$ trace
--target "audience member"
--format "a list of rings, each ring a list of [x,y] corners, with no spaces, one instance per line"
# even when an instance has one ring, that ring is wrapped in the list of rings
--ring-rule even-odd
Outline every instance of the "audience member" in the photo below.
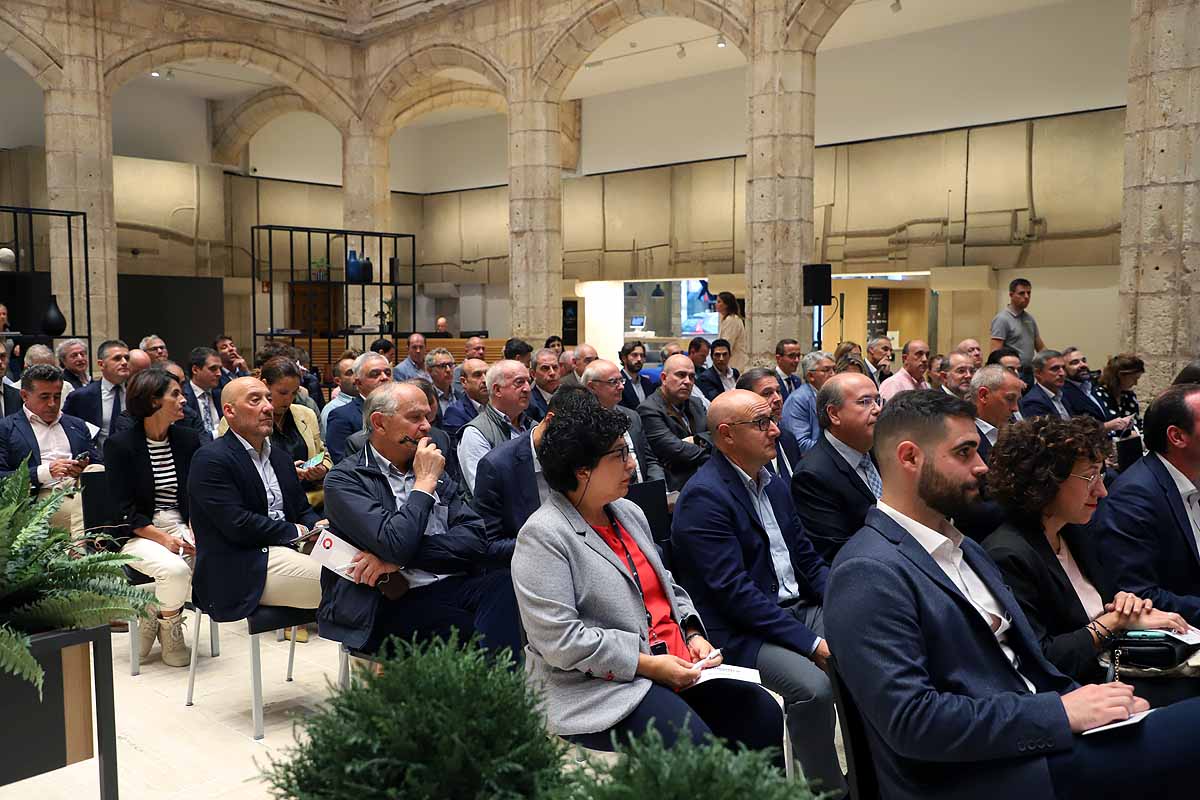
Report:
[[[447,336],[450,334],[447,317],[438,317],[435,321],[435,332],[439,334],[443,334]]]
[[[881,383],[879,387],[882,398],[886,402],[899,393],[905,391],[931,388],[924,378],[930,354],[929,347],[924,341],[917,339],[906,342],[902,349],[902,362],[903,368]]]
[[[1145,371],[1145,365],[1140,357],[1132,353],[1120,353],[1110,358],[1102,371],[1098,381],[1093,387],[1092,394],[1103,406],[1107,415],[1118,420],[1128,420],[1128,424],[1117,430],[1142,429],[1142,420],[1139,403],[1133,390]]]
[[[784,485],[790,484],[791,476],[802,457],[802,453],[794,436],[781,425],[782,413],[784,402],[778,376],[774,371],[761,367],[754,367],[742,374],[736,386],[740,390],[751,391],[768,402],[771,418],[779,429],[779,435],[775,441],[776,455],[764,465],[767,469],[781,478]]]
[[[1009,284],[1009,304],[997,313],[990,325],[990,345],[992,350],[1007,346],[1015,349],[1020,356],[1024,378],[1028,384],[1029,369],[1036,353],[1047,349],[1042,341],[1036,320],[1026,311],[1031,299],[1032,289],[1030,281],[1023,278],[1015,278]]]
[[[336,364],[334,377],[338,387],[338,391],[322,409],[319,417],[321,433],[323,439],[327,438],[328,420],[333,411],[342,406],[351,403],[357,395],[357,390],[354,383],[354,364],[357,356],[351,357],[347,355],[343,355]]]
[[[467,339],[464,347],[464,357],[463,362],[470,359],[482,360],[486,363],[486,342],[482,337],[476,336],[472,336]],[[461,383],[462,367],[462,363],[455,368],[453,377],[455,384]]]
[[[720,394],[733,389],[741,372],[731,366],[732,354],[730,343],[723,339],[716,339],[710,345],[710,355],[712,366],[697,374],[696,385],[709,403]]]
[[[525,412],[530,403],[531,386],[528,368],[519,361],[505,359],[488,367],[485,378],[488,401],[477,416],[461,429],[457,453],[459,463],[468,491],[474,492],[476,470],[478,463],[486,453],[501,443],[518,437],[529,428],[529,419]]]
[[[953,351],[945,357],[944,376],[941,388],[945,392],[961,399],[968,399],[970,392],[970,383],[976,371],[976,367],[972,358],[969,354]]]
[[[729,365],[739,373],[748,366],[748,340],[740,307],[734,295],[728,291],[719,293],[714,306],[720,317],[719,338],[727,343],[730,350]]]
[[[567,410],[597,406],[597,398],[585,390],[574,387],[566,387],[551,399],[550,409],[545,417],[529,431],[492,449],[479,461],[472,505],[483,520],[487,542],[488,564],[508,568],[518,533],[527,520],[550,496],[537,453],[545,432],[555,415]],[[596,364],[612,364],[606,361],[597,361],[588,370],[596,370]]]
[[[1066,381],[1065,361],[1061,352],[1054,350],[1042,350],[1035,355],[1032,361],[1035,382],[1020,401],[1020,411],[1023,418],[1031,418],[1039,416],[1056,416],[1067,420],[1071,415],[1063,401],[1063,387]]]
[[[1085,526],[1106,494],[1103,478],[1104,464],[1113,448],[1100,422],[1086,415],[1066,420],[1045,416],[1011,425],[994,448],[991,467],[987,475],[990,490],[1007,514],[1008,520],[986,539],[985,548],[1014,594],[1045,656],[1060,672],[1080,681],[1103,681],[1105,671],[1096,658],[1115,635],[1131,629],[1170,629],[1184,634],[1188,626],[1179,615],[1152,608],[1150,603],[1126,592],[1114,592],[1101,568],[1101,558]]]
[[[202,445],[211,439],[198,413],[186,404],[186,395],[182,419],[174,422],[173,427],[187,429],[195,433]],[[152,365],[156,368],[163,370],[176,379],[181,387],[186,386],[186,380],[183,369],[174,361],[168,360]],[[134,427],[136,420],[127,408],[117,420],[116,433]],[[131,365],[133,361],[132,355],[135,351],[131,351]]]
[[[868,343],[865,361],[871,377],[878,387],[885,380],[891,376],[891,365],[893,354],[891,340],[884,336],[872,338]]]
[[[382,337],[373,341],[369,347],[369,351],[377,353],[392,361],[395,353],[395,346],[392,338]]]
[[[454,628],[465,639],[479,633],[484,646],[495,651],[508,646],[516,657],[521,645],[511,578],[506,569],[477,574],[486,561],[483,522],[462,499],[453,481],[444,474],[445,457],[428,437],[431,409],[424,393],[413,384],[401,383],[382,386],[365,401],[370,443],[361,452],[337,465],[325,481],[329,521],[336,534],[362,551],[353,561],[351,581],[326,570],[321,577],[320,634],[354,649],[377,653],[390,636],[406,641],[435,637],[449,638]]]
[[[167,347],[164,340],[156,334],[149,334],[140,341],[137,347],[149,355],[153,363],[160,363],[170,359]]]
[[[534,367],[533,372],[534,387],[531,393],[531,400],[528,412],[531,419],[540,420],[546,415],[550,399],[560,386],[561,380],[559,373],[558,358],[554,350],[549,348],[541,348],[535,354],[533,360]]]
[[[1104,550],[1112,587],[1152,601],[1155,608],[1178,613],[1192,624],[1200,626],[1200,558],[1197,554],[1197,543],[1200,539],[1200,512],[1197,489],[1200,484],[1200,384],[1171,385],[1150,404],[1146,415],[1145,441],[1150,453],[1122,472],[1113,483],[1092,524]]]
[[[13,386],[6,382],[0,382],[0,417],[16,414],[22,404],[19,386]],[[8,365],[8,355],[6,343],[0,339],[0,375],[6,374]],[[64,383],[64,389],[71,385]]]
[[[576,351],[573,349],[565,349],[559,356],[558,360],[560,381],[564,379],[569,375],[573,374],[576,361]]]
[[[971,338],[967,338],[960,342],[955,349],[956,351],[964,354],[970,357],[973,367],[977,370],[983,366],[983,359],[982,348],[978,340]]]
[[[61,412],[62,371],[51,365],[34,365],[22,371],[20,395],[22,405],[21,412],[0,418],[0,480],[6,478],[22,466],[26,458],[31,490],[40,500],[58,488],[72,489],[80,474],[90,465],[103,463],[101,452],[94,443],[93,434],[84,420]],[[66,497],[59,509],[50,519],[51,525],[70,530],[75,537],[83,536],[82,494],[74,492]]]
[[[703,668],[721,663],[720,654],[699,665],[713,650],[690,599],[661,563],[645,516],[635,504],[623,498],[633,470],[624,434],[628,420],[618,412],[595,407],[553,417],[537,452],[551,496],[520,530],[512,560],[512,579],[528,644],[525,650],[526,669],[532,684],[541,688],[549,731],[593,749],[612,750],[612,739],[642,734],[652,724],[670,747],[681,737],[700,743],[710,734],[756,749],[778,746],[783,733],[779,708],[762,687],[743,681],[715,680],[694,686]],[[672,356],[669,369],[679,360],[691,365],[683,356]]]
[[[407,346],[408,350],[405,359],[395,366],[393,373],[393,380],[400,381],[415,377],[432,380],[425,367],[426,339],[421,333],[411,333],[407,340]]]
[[[1086,355],[1079,348],[1072,346],[1063,351],[1066,379],[1063,388],[1063,403],[1072,416],[1090,416],[1103,423],[1106,431],[1117,433],[1127,430],[1133,422],[1133,416],[1123,417],[1109,412],[1105,402],[1100,399],[1096,393]]]
[[[462,427],[473,420],[480,414],[488,399],[486,383],[487,363],[478,358],[468,358],[460,365],[461,375],[460,385],[461,389],[456,400],[442,416],[442,428],[450,436],[452,441],[457,445]]]
[[[245,360],[238,352],[234,339],[227,334],[223,334],[214,340],[213,349],[217,351],[221,361],[221,376],[219,388],[223,389],[228,382],[238,377],[246,377],[250,374]]]
[[[62,407],[65,414],[82,419],[98,428],[97,445],[102,446],[106,438],[115,431],[115,424],[125,407],[124,385],[129,376],[128,349],[124,342],[114,339],[102,342],[97,349],[98,362],[102,375],[101,380],[91,382],[67,396]]]
[[[838,344],[833,353],[833,358],[836,362],[841,360],[848,355],[853,355],[860,359],[863,359],[862,349],[860,345],[855,342],[847,340]]]
[[[364,429],[363,403],[373,390],[381,384],[393,381],[393,372],[387,359],[376,353],[368,352],[359,356],[354,363],[354,384],[357,394],[347,403],[329,414],[325,445],[335,466],[343,460],[347,439],[355,432]]]
[[[646,348],[640,341],[628,341],[620,349],[618,355],[622,366],[621,375],[625,380],[621,404],[627,408],[636,411],[637,407],[655,390],[655,383],[640,374],[645,363],[646,357]]]
[[[970,393],[967,399],[974,403],[976,410],[976,426],[981,437],[977,450],[985,464],[990,464],[990,452],[997,442],[999,434],[1009,425],[1018,409],[1023,384],[1015,372],[996,364],[989,364],[982,368],[972,377],[969,389]]]
[[[1012,348],[1005,346],[996,349],[990,352],[986,360],[987,365],[999,365],[1021,378],[1024,384],[1024,379],[1021,373],[1021,362],[1019,352]]]
[[[260,605],[313,609],[320,603],[320,564],[295,549],[296,542],[308,536],[319,518],[307,502],[289,452],[272,446],[273,410],[268,387],[255,377],[233,379],[222,391],[222,411],[230,429],[216,441],[199,449],[193,457],[188,482],[191,527],[195,536],[196,557],[192,591],[197,605],[218,622],[244,619]]]
[[[659,364],[665,363],[666,359],[673,355],[678,354],[683,352],[683,349],[678,342],[670,341],[663,345],[663,346],[659,351]]]
[[[578,345],[575,350],[575,358],[573,371],[561,379],[561,385],[568,386],[582,387],[582,374],[590,364],[598,358],[598,353],[591,345],[584,343]]]
[[[696,336],[688,344],[687,355],[693,364],[695,373],[698,376],[706,370],[710,352],[710,345],[708,340],[701,336]],[[708,409],[709,401],[698,384],[693,384],[691,397],[700,402],[703,408]]]
[[[155,363],[147,353],[139,348],[136,348],[129,351],[129,358],[130,378],[142,371],[151,367]]]
[[[1175,385],[1189,383],[1200,383],[1200,358],[1187,364],[1178,374],[1172,383]],[[1140,419],[1137,427],[1140,427]],[[1102,383],[1104,379],[1102,374]]]
[[[834,364],[828,353],[821,351],[812,351],[804,356],[801,371],[804,377],[804,383],[783,404],[781,425],[789,431],[795,439],[802,455],[811,449],[819,438],[820,430],[816,404],[817,393],[824,384],[833,374]]]
[[[301,376],[300,390],[296,396],[301,397],[305,395],[315,404],[315,408],[307,403],[318,417],[325,404],[324,394],[319,371],[313,363],[310,353],[305,349],[297,347],[297,357],[296,362],[300,370]]]
[[[189,354],[190,379],[182,388],[187,404],[200,418],[207,435],[206,442],[215,439],[219,434],[218,430],[222,417],[220,412],[221,404],[221,370],[219,354],[210,348],[204,347],[196,347]]]
[[[710,455],[710,444],[702,434],[707,430],[706,414],[699,402],[690,397],[695,378],[693,362],[688,356],[677,355],[669,358],[664,366],[660,386],[638,409],[651,450],[664,471],[668,491],[678,491]]]
[[[86,343],[82,340],[77,338],[72,338],[60,342],[55,349],[60,365],[64,372],[64,378],[73,388],[77,389],[92,381],[89,365],[89,357]]]
[[[814,549],[797,518],[786,483],[765,466],[776,458],[778,429],[771,414],[770,402],[754,393],[736,389],[715,399],[707,412],[709,429],[716,451],[681,491],[672,522],[673,573],[693,597],[697,611],[707,622],[709,637],[728,663],[759,670],[765,687],[783,695],[792,742],[806,778],[822,790],[843,794],[846,789],[834,744],[835,718],[831,686],[823,670],[830,651],[823,639],[822,599],[829,567]]]
[[[844,355],[836,360],[834,370],[835,375],[848,372],[852,372],[869,376],[870,372],[866,361],[861,357],[851,353]]]
[[[428,436],[446,459],[444,474],[453,481],[457,487],[462,487],[462,478],[453,441],[447,433],[436,426],[437,414],[437,397],[433,384],[420,378],[414,378],[403,382],[418,387],[425,395],[430,410],[428,418],[430,425]],[[368,444],[370,432],[369,427],[365,427],[350,435],[347,440],[342,461],[355,458]]]
[[[926,372],[926,381],[931,389],[941,389],[946,377],[946,357],[942,354],[934,354],[929,360]]]
[[[453,381],[453,373],[455,366],[454,357],[447,348],[439,347],[428,352],[425,358],[425,367],[435,391],[437,403],[436,415],[439,421],[456,398],[458,393]]]
[[[556,357],[560,356],[564,351],[564,345],[562,337],[555,335],[550,335],[545,341],[543,347],[554,351]]]
[[[585,370],[583,381],[585,388],[594,394],[603,408],[615,409],[630,422],[625,435],[633,456],[635,482],[651,481],[666,478],[665,474],[646,437],[641,417],[638,412],[630,409],[620,403],[622,396],[623,378],[616,364],[609,361],[598,359]]]
[[[874,429],[881,405],[878,389],[867,376],[846,374],[833,376],[822,387],[816,401],[822,434],[794,471],[791,486],[795,507],[811,541],[829,563],[853,533],[861,527],[862,521],[881,493],[881,482],[872,451]]]
[[[531,360],[533,349],[531,345],[519,338],[514,337],[506,340],[503,350],[502,357],[505,360],[511,360],[518,361],[528,369],[531,367]]]
[[[183,419],[186,403],[179,380],[164,368],[142,370],[128,381],[127,413],[133,418],[132,424],[109,437],[104,446],[107,489],[126,527],[114,537],[122,553],[139,559],[128,566],[153,579],[157,610],[156,620],[139,625],[141,659],[148,657],[157,638],[163,663],[173,667],[189,666],[191,656],[183,632],[183,606],[190,595],[195,554],[194,538],[189,527],[187,484],[192,457],[202,443],[197,433],[178,424]]]
[[[802,349],[797,340],[789,338],[779,340],[775,347],[775,373],[779,381],[781,396],[785,402],[790,393],[801,387],[802,381],[801,377],[796,375],[802,356]]]
[[[974,500],[978,478],[986,469],[974,452],[978,437],[970,404],[939,392],[920,391],[901,394],[886,405],[877,423],[876,446],[885,489],[877,507],[833,563],[825,597],[826,633],[843,679],[863,718],[881,796],[908,800],[974,797],[1081,798],[1139,796],[1149,784],[1169,796],[1191,796],[1189,763],[1200,751],[1193,738],[1182,733],[1199,725],[1197,700],[1178,703],[1148,716],[1134,730],[1084,737],[1073,734],[1126,718],[1149,707],[1120,682],[1080,687],[1047,662],[1025,616],[983,548],[962,536],[947,519]]]

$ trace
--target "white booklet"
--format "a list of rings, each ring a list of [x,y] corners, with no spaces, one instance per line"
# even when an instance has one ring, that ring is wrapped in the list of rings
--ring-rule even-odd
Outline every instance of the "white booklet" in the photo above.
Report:
[[[310,555],[315,559],[325,568],[346,579],[352,580],[350,573],[351,561],[362,551],[351,544],[341,539],[328,530],[323,530],[316,542]]]
[[[1155,711],[1155,708],[1151,708],[1144,711],[1136,713],[1126,719],[1097,727],[1084,731],[1082,735],[1088,735],[1140,723],[1144,718]]]
[[[692,686],[697,686],[711,680],[720,679],[731,679],[744,681],[761,685],[761,678],[758,670],[726,664],[722,664],[717,666],[704,669],[700,672],[700,676]]]

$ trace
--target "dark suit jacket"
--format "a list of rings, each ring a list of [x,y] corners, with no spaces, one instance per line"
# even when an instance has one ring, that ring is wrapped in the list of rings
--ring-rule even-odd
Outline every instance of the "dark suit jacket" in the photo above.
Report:
[[[132,425],[107,438],[104,445],[104,459],[108,489],[128,528],[115,538],[122,539],[135,535],[132,530],[151,524],[155,509],[155,483],[149,455],[144,424],[141,420],[133,420]],[[176,423],[168,427],[168,441],[174,462],[177,486],[178,511],[185,522],[189,520],[187,481],[192,459],[202,442],[199,434]]]
[[[364,401],[362,397],[354,397],[352,401],[336,408],[328,415],[326,430],[325,445],[335,465],[345,458],[346,443],[348,438],[354,433],[363,429],[363,413]]]
[[[785,401],[792,391],[802,385],[803,381],[801,377],[794,373],[789,378],[792,385],[780,378],[779,374],[776,370],[774,374],[778,384],[781,396]]]
[[[792,474],[799,467],[803,454],[795,437],[791,432],[783,428],[779,428],[780,435],[776,441],[777,454],[782,451],[786,464],[781,465],[780,477],[786,485],[790,485]],[[767,468],[773,472],[775,468],[773,463],[768,463]]]
[[[543,398],[539,389],[535,386],[531,389],[530,396],[530,402],[525,413],[529,419],[536,422],[540,422],[545,417],[548,410],[548,402]]]
[[[1104,671],[1099,665],[1091,634],[1084,628],[1090,619],[1040,526],[1006,522],[986,539],[984,548],[1000,570],[1020,605],[1045,656],[1058,670],[1082,683],[1103,682]],[[1108,584],[1088,530],[1075,526],[1065,526],[1061,534],[1082,574],[1097,589],[1102,601],[1109,602],[1114,594]]]
[[[1068,379],[1063,386],[1063,402],[1069,413],[1073,416],[1090,416],[1103,423],[1114,417],[1108,413],[1107,409],[1103,403],[1092,402],[1081,388]]]
[[[314,372],[310,371],[306,371],[303,376],[301,384],[308,391],[309,397],[313,400],[317,407],[318,414],[325,403],[325,399],[322,390],[319,376]],[[218,399],[218,409],[220,404]]]
[[[182,388],[188,409],[195,413],[196,417],[200,420],[202,430],[203,428],[203,420],[199,403],[190,381],[184,381]],[[222,411],[222,407],[220,399],[221,386],[209,392],[213,400],[218,418],[215,423],[219,424]]]
[[[202,445],[212,440],[205,428],[199,414],[190,407],[185,405],[183,418],[174,423],[172,427],[188,429],[197,434]],[[126,409],[118,418],[114,434],[119,433],[134,427],[138,422]]]
[[[373,459],[369,448],[354,457],[341,461],[325,479],[325,509],[336,536],[393,564],[440,573],[462,572],[478,568],[484,561],[485,545],[482,520],[461,500],[454,482],[443,475],[437,486],[438,504],[428,493],[411,492],[406,503],[399,509],[387,478]],[[370,640],[383,596],[377,589],[345,579],[328,570],[321,570],[322,599],[318,614],[320,635],[359,649]],[[436,504],[446,508],[448,530],[442,535],[425,537],[425,530]]]
[[[465,394],[457,395],[455,400],[446,410],[442,417],[442,428],[456,444],[462,429],[465,425],[473,420],[479,415],[480,411]]]
[[[979,434],[980,440],[977,451],[981,459],[986,464],[990,464],[990,453],[992,446],[983,431],[979,429],[977,424],[977,433]]]
[[[236,373],[229,371],[222,367],[220,380],[216,391],[219,397],[220,393],[227,384],[236,378],[249,376],[250,373],[244,370],[238,370]],[[218,407],[220,407],[219,400]]]
[[[245,618],[258,606],[265,583],[269,546],[284,545],[297,538],[296,522],[312,528],[318,520],[297,477],[290,454],[277,447],[271,449],[270,462],[278,480],[283,498],[285,521],[268,518],[267,496],[261,478],[242,444],[231,430],[216,440],[200,448],[193,456],[188,482],[191,527],[196,539],[196,558],[193,579],[193,596],[197,605],[218,621],[235,621]]]
[[[637,412],[618,404],[615,409],[630,421],[628,432],[634,444],[635,453],[642,476],[642,480],[646,482],[666,478],[663,469],[648,442],[646,438],[641,418]]]
[[[4,416],[8,416],[16,413],[24,405],[20,395],[20,390],[5,383],[1,383],[4,400]]]
[[[19,467],[23,459],[29,458],[28,466],[31,489],[40,487],[36,472],[41,463],[41,455],[34,432],[23,409],[21,413],[8,415],[0,419],[0,479],[6,478]],[[67,435],[73,456],[88,452],[91,463],[103,463],[103,457],[92,438],[84,421],[64,413],[60,418],[60,423]]]
[[[631,410],[636,411],[640,404],[632,384],[628,378],[624,386],[620,405]],[[659,385],[639,373],[637,377],[639,384],[645,395],[648,399]],[[623,370],[622,375],[627,375]]]
[[[1055,407],[1049,394],[1039,385],[1035,382],[1021,399],[1019,405],[1021,414],[1024,419],[1030,419],[1041,416],[1060,417],[1059,413]],[[1065,399],[1065,389],[1064,392],[1064,406],[1066,406]],[[1071,412],[1068,406],[1068,414]]]
[[[982,547],[967,538],[962,541],[963,557],[1012,621],[1006,640],[1019,660],[1022,674],[1038,691],[1032,695],[1001,650],[989,625],[916,540],[885,513],[873,508],[864,525],[841,550],[831,569],[824,607],[826,636],[850,693],[862,714],[883,797],[895,800],[958,800],[962,798],[1046,798],[1055,797],[1045,755],[1071,750],[1074,741],[1060,695],[1078,687],[1047,660],[1019,604]]]
[[[647,440],[665,474],[668,491],[679,490],[694,473],[709,457],[711,446],[708,440],[699,438],[707,429],[706,415],[698,400],[688,397],[681,413],[687,416],[687,423],[680,414],[669,412],[661,391],[654,391],[638,409]],[[681,441],[694,434],[699,444]]]
[[[73,390],[63,402],[63,413],[86,421],[103,428],[102,399],[102,380],[98,378],[93,380],[81,388]]]
[[[695,383],[700,388],[701,392],[710,402],[726,390],[720,376],[714,367],[708,367],[697,375]],[[735,368],[730,367],[735,382],[740,376],[740,372]]]
[[[530,443],[530,431],[516,438],[502,443],[484,456],[477,466],[475,489],[472,498],[472,505],[483,520],[487,542],[487,557],[490,565],[507,567],[511,560],[518,532],[527,519],[541,506]]]
[[[1194,625],[1200,625],[1200,558],[1188,515],[1174,482],[1159,457],[1152,452],[1124,471],[1112,485],[1090,524],[1104,553],[1108,580],[1113,589],[1127,591],[1151,600],[1156,608],[1178,613]]]
[[[791,484],[792,497],[798,514],[813,544],[826,561],[831,562],[853,533],[861,527],[869,509],[875,505],[876,499],[865,483],[827,440],[822,432],[815,446],[806,453],[794,471]]]
[[[772,561],[767,531],[736,469],[721,452],[716,452],[682,489],[673,517],[671,539],[674,575],[691,596],[714,645],[722,648],[728,662],[755,669],[761,644],[769,642],[807,656],[815,646],[817,635],[778,605],[779,580]],[[820,606],[824,595],[828,571],[827,563],[816,553],[794,511],[786,482],[772,477],[765,490],[790,555],[802,603]]]

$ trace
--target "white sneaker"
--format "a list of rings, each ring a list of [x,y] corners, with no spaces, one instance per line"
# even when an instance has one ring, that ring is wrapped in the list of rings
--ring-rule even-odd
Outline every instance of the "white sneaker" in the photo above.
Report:
[[[140,638],[140,644],[139,653],[142,660],[146,659],[150,653],[157,638],[159,627],[159,618],[154,618],[148,619],[142,618],[138,618],[138,634]]]
[[[170,618],[160,619],[158,627],[158,639],[161,645],[163,663],[169,666],[178,667],[190,666],[190,650],[186,643],[184,633],[184,614],[180,613]]]

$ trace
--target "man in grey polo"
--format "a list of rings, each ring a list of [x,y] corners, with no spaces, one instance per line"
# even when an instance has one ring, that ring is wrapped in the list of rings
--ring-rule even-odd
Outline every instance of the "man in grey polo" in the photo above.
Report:
[[[1004,346],[1012,347],[1020,354],[1023,371],[1028,371],[1035,354],[1045,349],[1036,320],[1026,311],[1031,299],[1031,283],[1025,278],[1016,278],[1009,283],[1009,291],[1010,303],[993,318],[990,329],[990,349],[995,350]]]

